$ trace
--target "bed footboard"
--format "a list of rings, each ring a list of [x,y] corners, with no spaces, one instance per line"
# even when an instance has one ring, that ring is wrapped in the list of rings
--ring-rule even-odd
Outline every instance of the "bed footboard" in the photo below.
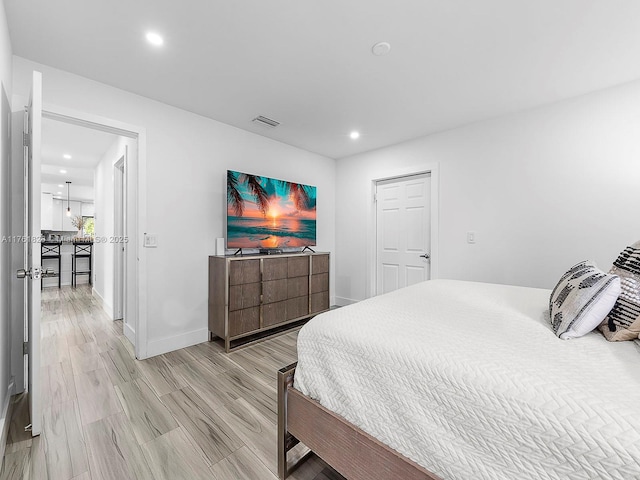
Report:
[[[397,452],[292,387],[296,365],[295,363],[278,371],[278,472],[280,480],[284,480],[297,464],[289,468],[287,453],[300,442],[304,444],[331,466],[349,480],[369,480],[373,478],[380,480],[441,480],[440,478]]]
[[[286,479],[289,474],[307,455],[296,462],[296,464],[289,467],[288,462],[288,452],[299,443],[298,439],[289,433],[287,421],[288,415],[288,396],[289,388],[293,387],[294,374],[297,362],[278,370],[278,411],[278,429],[277,434],[278,448],[277,452],[278,458],[278,475],[281,480]]]

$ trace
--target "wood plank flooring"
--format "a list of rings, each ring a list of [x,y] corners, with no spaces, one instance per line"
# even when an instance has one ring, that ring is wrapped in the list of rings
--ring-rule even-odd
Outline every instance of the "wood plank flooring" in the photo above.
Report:
[[[208,342],[142,361],[135,360],[132,346],[123,335],[121,322],[109,320],[87,286],[44,289],[42,299],[42,365],[43,433],[34,439],[23,429],[29,422],[27,397],[21,394],[13,398],[15,402],[0,479],[45,480],[209,479],[220,480],[276,480],[276,371],[296,360],[296,330],[226,355],[220,345]],[[293,480],[344,480],[318,458],[313,456],[289,477]]]

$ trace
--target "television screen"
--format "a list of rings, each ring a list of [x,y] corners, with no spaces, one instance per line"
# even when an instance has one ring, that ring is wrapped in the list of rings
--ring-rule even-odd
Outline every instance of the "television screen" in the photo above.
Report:
[[[264,248],[303,247],[316,245],[316,187],[292,182],[227,170],[227,248]]]

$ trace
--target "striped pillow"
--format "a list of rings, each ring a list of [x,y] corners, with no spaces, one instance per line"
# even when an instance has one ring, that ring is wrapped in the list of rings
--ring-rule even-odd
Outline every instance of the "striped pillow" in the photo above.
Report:
[[[549,307],[553,331],[562,339],[576,338],[585,335],[598,327],[613,307],[620,293],[620,279],[615,275],[604,273],[591,261],[584,261],[569,269],[561,278],[551,294]]]
[[[640,333],[640,241],[628,247],[617,258],[609,272],[619,276],[621,280],[622,291],[612,310],[599,327],[604,336],[610,341],[623,341],[637,339]]]

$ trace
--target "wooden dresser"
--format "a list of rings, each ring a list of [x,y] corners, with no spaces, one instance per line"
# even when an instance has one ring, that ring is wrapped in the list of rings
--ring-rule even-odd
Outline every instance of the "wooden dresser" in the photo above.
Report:
[[[306,319],[329,309],[329,253],[317,253],[305,254],[298,253],[269,256],[209,256],[209,316],[208,321],[211,340],[215,336],[223,338],[227,352],[235,348],[281,330],[288,325]]]

